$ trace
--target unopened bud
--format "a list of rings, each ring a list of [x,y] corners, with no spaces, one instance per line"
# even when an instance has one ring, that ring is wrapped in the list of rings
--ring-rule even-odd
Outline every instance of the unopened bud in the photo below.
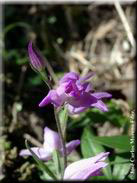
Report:
[[[28,52],[31,65],[35,70],[41,72],[44,68],[45,70],[45,66],[46,66],[44,58],[40,52],[33,46],[32,41],[30,41],[28,45]]]

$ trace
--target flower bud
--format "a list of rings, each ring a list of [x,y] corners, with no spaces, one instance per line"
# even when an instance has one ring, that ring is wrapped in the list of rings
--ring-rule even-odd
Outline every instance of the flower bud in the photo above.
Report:
[[[46,66],[44,58],[40,52],[33,46],[32,41],[30,41],[28,45],[28,52],[31,65],[35,70],[41,72],[44,68],[45,70],[45,66]]]

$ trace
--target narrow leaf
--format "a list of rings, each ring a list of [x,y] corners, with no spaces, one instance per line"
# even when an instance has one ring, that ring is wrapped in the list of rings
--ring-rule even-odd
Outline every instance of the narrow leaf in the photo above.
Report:
[[[107,136],[95,137],[94,139],[100,144],[111,148],[123,150],[121,151],[125,152],[129,152],[131,148],[130,145],[130,140],[129,136],[125,135],[121,135],[123,136]]]
[[[47,165],[43,163],[31,149],[28,144],[28,142],[29,141],[25,140],[25,144],[27,148],[31,153],[34,159],[35,160],[42,171],[46,171],[47,174],[52,178],[56,180],[56,177],[48,167]]]
[[[59,118],[60,122],[63,135],[64,139],[65,138],[66,126],[67,125],[68,115],[66,107],[62,108],[59,112]]]
[[[115,161],[113,162],[117,163],[114,165],[113,172],[113,176],[114,180],[125,180],[125,176],[127,175],[130,170],[131,166],[131,162],[120,163],[124,161],[129,161],[129,160],[124,158],[120,156],[116,156]],[[117,164],[118,162],[120,164]]]
[[[63,159],[62,159],[60,154],[59,151],[55,150],[54,150],[52,154],[53,156],[54,165],[57,173],[58,178],[61,179],[63,176]]]

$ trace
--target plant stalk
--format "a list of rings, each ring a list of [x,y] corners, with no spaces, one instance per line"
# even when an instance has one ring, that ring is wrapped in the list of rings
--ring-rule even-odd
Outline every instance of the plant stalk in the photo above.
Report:
[[[65,169],[67,166],[67,157],[66,150],[65,141],[65,137],[63,137],[63,133],[61,128],[60,121],[58,116],[58,112],[56,108],[54,106],[54,113],[57,126],[58,131],[61,141],[63,152],[64,167],[64,171],[66,170]],[[40,73],[42,77],[42,78],[49,88],[50,90],[52,88],[50,82],[48,81],[47,80],[46,76],[44,72],[40,72]],[[63,171],[62,179],[64,175],[64,172]]]
[[[57,112],[57,110],[54,106],[54,113],[57,126],[59,135],[60,135],[60,137],[62,145],[63,152],[64,166],[64,170],[65,172],[65,168],[67,167],[67,156],[66,152],[65,139],[64,139],[61,127]],[[64,176],[64,171],[63,174]]]

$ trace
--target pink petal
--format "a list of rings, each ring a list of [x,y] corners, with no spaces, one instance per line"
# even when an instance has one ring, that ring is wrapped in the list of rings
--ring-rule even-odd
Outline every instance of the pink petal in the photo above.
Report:
[[[56,90],[50,90],[47,96],[40,102],[39,107],[42,107],[50,103],[51,103],[58,107],[58,106],[62,105],[62,102],[61,97],[60,99],[56,92]]]
[[[30,149],[37,155],[39,159],[44,160],[49,160],[51,157],[51,153],[48,152],[43,149],[45,148],[42,148],[34,147]],[[22,156],[32,156],[31,152],[27,149],[24,149],[20,151],[19,155]]]
[[[58,133],[52,130],[47,127],[45,127],[44,130],[44,142],[43,147],[46,152],[50,152],[51,153],[56,149],[60,149],[61,147],[61,141]]]
[[[104,161],[108,156],[110,153],[108,152],[104,152],[106,153],[102,152],[97,155],[93,157],[92,156],[92,161],[95,163],[100,161]]]
[[[100,100],[98,100],[97,103],[95,103],[91,104],[91,107],[95,107],[99,109],[104,112],[107,112],[108,110],[107,106]]]
[[[106,159],[109,153],[109,152],[104,153],[103,151],[102,153],[101,153],[96,156],[86,159],[81,160],[73,163],[68,166],[65,170],[64,179],[70,179],[68,180],[72,179],[70,180],[77,179],[84,180],[88,178],[89,176],[93,176],[97,174],[98,172],[99,174],[100,169],[105,167],[106,165],[107,167],[107,163],[103,162],[102,161]]]
[[[90,164],[86,165],[88,166],[83,166],[83,162],[80,163],[82,164],[78,164],[78,166],[76,166],[76,163],[79,163],[79,162],[75,162],[75,165],[74,164],[74,163],[73,163],[66,168],[64,176],[64,180],[85,180],[92,176],[94,176],[100,173],[100,170],[108,165],[107,163],[103,162],[99,162],[95,164],[96,163]],[[83,160],[79,160],[81,161]]]
[[[76,150],[76,147],[80,144],[80,140],[72,140],[74,141],[70,141],[70,142],[66,144],[66,150],[68,156],[75,148]],[[61,150],[61,151],[63,155],[63,150]]]
[[[79,107],[77,108],[82,107],[90,107],[91,105],[92,104],[97,102],[97,98],[93,96],[89,93],[85,92],[84,91],[81,95],[80,93],[80,96],[76,98],[75,97],[71,97],[68,99],[68,103],[74,107]]]
[[[76,107],[78,108],[71,106],[73,105],[69,105],[68,103],[67,107],[69,115],[70,114],[80,114],[78,113],[83,112],[88,108],[86,107]]]
[[[80,83],[86,80],[87,80],[95,75],[95,72],[90,72],[85,76],[80,78],[78,82],[80,82]]]
[[[70,72],[64,75],[64,77],[58,82],[61,84],[65,82],[69,82],[70,80],[74,80],[75,81],[79,79],[79,75],[77,73],[73,72]]]
[[[89,92],[92,91],[92,87],[91,83],[86,83],[82,85],[85,85],[85,92]]]
[[[96,92],[92,94],[92,96],[97,97],[99,99],[103,98],[107,98],[112,97],[112,95],[106,92]]]
[[[39,107],[42,107],[50,103],[51,103],[51,97],[53,90],[49,91],[48,95],[40,102]]]
[[[66,101],[67,101],[68,96],[67,95],[65,92],[66,88],[66,82],[64,85],[64,83],[60,85],[56,90],[58,97],[59,100],[59,97],[61,102],[59,103],[62,104]]]

